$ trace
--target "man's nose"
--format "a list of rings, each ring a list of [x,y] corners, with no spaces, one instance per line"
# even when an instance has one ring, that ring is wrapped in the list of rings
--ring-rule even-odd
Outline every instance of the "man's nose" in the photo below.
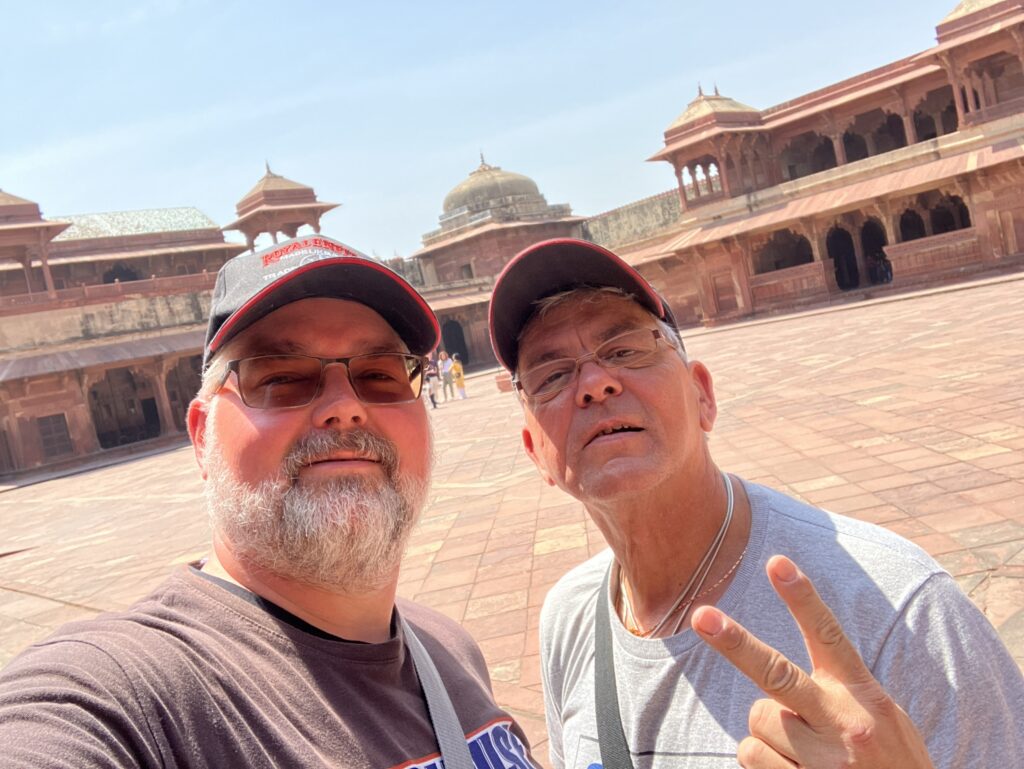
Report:
[[[322,374],[320,391],[314,402],[312,418],[315,425],[321,427],[335,426],[346,427],[365,424],[367,420],[366,406],[358,397],[351,383],[346,364],[334,363],[326,366]]]
[[[614,370],[604,367],[591,355],[586,360],[577,363],[576,404],[582,408],[594,402],[603,402],[607,397],[620,394],[622,390],[622,385]]]

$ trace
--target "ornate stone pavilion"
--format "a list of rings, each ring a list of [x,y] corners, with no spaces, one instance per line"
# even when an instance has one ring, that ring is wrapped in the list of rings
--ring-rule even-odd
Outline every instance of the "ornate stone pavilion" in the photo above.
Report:
[[[1024,1],[965,0],[938,23],[936,47],[764,110],[703,89],[664,133],[664,145],[650,160],[669,163],[677,180],[673,190],[585,219],[570,217],[568,207],[545,206],[532,180],[483,164],[445,198],[440,228],[423,236],[424,247],[416,253],[431,304],[446,323],[445,345],[451,350],[467,351],[472,365],[495,364],[487,342],[485,309],[494,276],[520,248],[544,238],[576,234],[616,250],[660,288],[683,324],[711,324],[816,305],[847,302],[1024,266]]]
[[[459,353],[461,360],[469,366],[492,365],[495,361],[489,342],[486,319],[487,303],[494,278],[513,255],[529,244],[550,238],[580,235],[583,218],[573,216],[569,204],[549,205],[533,179],[487,164],[482,155],[480,166],[448,193],[444,200],[439,228],[423,236],[423,247],[413,255],[423,279],[425,296],[437,315],[442,327],[443,347],[451,353]]]
[[[613,245],[660,287],[684,321],[710,323],[807,305],[851,300],[885,291],[961,279],[972,274],[1024,267],[1024,2],[965,0],[938,24],[936,47],[762,111],[719,94],[700,92],[664,133],[664,146],[650,159],[670,164],[677,180],[675,222],[631,231]],[[892,284],[877,285],[882,254],[891,264]]]
[[[218,268],[229,258],[247,249],[245,245],[227,242],[218,225],[193,207],[42,218],[37,204],[0,191],[0,477],[77,466],[96,458],[111,459],[185,440],[185,408],[198,389],[209,300]],[[320,216],[336,204],[318,202],[312,189],[274,174],[268,168],[265,176],[238,204],[239,219],[227,227],[242,231],[251,245],[259,233],[295,235],[304,224],[317,230]]]

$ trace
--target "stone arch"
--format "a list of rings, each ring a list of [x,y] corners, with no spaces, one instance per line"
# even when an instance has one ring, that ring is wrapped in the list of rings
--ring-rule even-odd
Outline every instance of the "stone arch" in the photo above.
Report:
[[[155,395],[151,382],[134,374],[128,367],[108,369],[102,378],[89,388],[89,404],[98,441],[104,450],[160,436],[161,428]]]
[[[812,150],[811,159],[811,173],[815,173],[837,167],[837,160],[834,146],[832,140],[828,137],[823,136],[817,146]]]
[[[442,323],[442,335],[443,347],[450,355],[459,354],[460,359],[464,367],[469,366],[470,362],[463,326],[459,321],[453,318],[449,318]]]
[[[888,262],[884,249],[888,245],[886,232],[882,223],[873,217],[869,217],[863,224],[860,231],[861,244],[871,283],[875,284],[891,282],[892,278],[891,266]]]
[[[945,134],[955,132],[958,126],[958,120],[952,86],[946,85],[928,92],[915,106],[912,113],[915,125],[915,130],[919,141],[929,140]]]
[[[901,214],[899,222],[900,236],[900,242],[906,242],[926,237],[927,233],[924,221],[920,214],[914,208],[908,208]]]
[[[907,138],[902,118],[895,114],[886,112],[882,122],[873,133],[877,154],[887,152],[907,146]]]
[[[759,250],[754,253],[754,267],[757,274],[771,272],[813,262],[813,252],[811,244],[806,237],[799,235],[788,229],[783,229],[773,233],[769,239]]]
[[[855,244],[852,235],[843,227],[836,225],[828,233],[826,237],[826,247],[829,257],[833,260],[836,280],[837,284],[841,290],[851,290],[859,285],[860,278],[857,264]]]
[[[847,129],[844,133],[842,138],[847,159],[848,162],[854,162],[858,160],[864,159],[869,156],[868,146],[865,137],[851,129]]]
[[[837,163],[834,148],[830,138],[809,130],[793,138],[778,155],[784,180],[793,180],[834,167]]]
[[[937,235],[966,228],[971,226],[971,220],[969,210],[961,197],[954,195],[947,195],[940,198],[931,208],[929,212],[933,233]]]

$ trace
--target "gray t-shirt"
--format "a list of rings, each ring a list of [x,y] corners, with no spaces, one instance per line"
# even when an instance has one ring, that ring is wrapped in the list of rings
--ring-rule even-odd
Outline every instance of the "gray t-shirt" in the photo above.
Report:
[[[745,483],[753,511],[748,549],[736,576],[717,606],[808,671],[810,662],[797,626],[766,578],[764,567],[771,555],[782,554],[794,560],[810,578],[875,676],[921,731],[937,769],[989,769],[1018,761],[1024,752],[1024,679],[994,630],[946,572],[917,546],[881,528],[809,507],[768,488]],[[764,694],[688,629],[667,639],[640,639],[624,629],[610,605],[615,667],[624,732],[637,769],[672,767],[719,769],[736,766],[736,744],[748,734],[748,709]],[[557,769],[601,766],[594,710],[594,612],[600,586],[614,555],[608,549],[571,571],[549,592],[541,614],[541,659],[552,765]]]
[[[0,674],[0,767],[315,767],[441,769],[438,747],[421,689],[398,622],[396,636],[381,644],[349,642],[331,637],[232,586],[229,590],[193,570],[181,569],[131,610],[69,625],[14,659]],[[525,736],[510,715],[494,704],[485,662],[474,642],[455,622],[429,609],[401,600],[398,608],[430,654],[454,704],[477,769],[501,766],[529,769],[533,766]]]

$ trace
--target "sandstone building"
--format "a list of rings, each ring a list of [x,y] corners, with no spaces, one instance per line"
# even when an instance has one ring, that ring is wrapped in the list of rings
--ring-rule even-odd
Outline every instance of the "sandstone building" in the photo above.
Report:
[[[662,147],[649,159],[672,168],[673,189],[593,217],[574,216],[567,204],[549,205],[534,180],[484,162],[444,198],[438,228],[424,235],[422,249],[395,266],[420,287],[442,324],[443,345],[476,369],[496,364],[485,331],[487,304],[494,278],[511,256],[530,243],[554,237],[583,237],[613,248],[657,285],[684,324],[709,324],[870,296],[1024,267],[1024,0],[964,0],[937,24],[935,47],[767,109],[757,109],[713,90],[699,93],[664,132]],[[237,219],[222,229],[241,232],[247,245],[228,242],[217,225],[192,207],[43,218],[37,204],[0,191],[0,478],[108,458],[184,439],[184,407],[197,388],[205,321],[215,272],[225,260],[253,245],[258,234],[295,236],[303,226],[318,232],[320,217],[336,205],[319,201],[312,189],[268,171],[237,206]]]

